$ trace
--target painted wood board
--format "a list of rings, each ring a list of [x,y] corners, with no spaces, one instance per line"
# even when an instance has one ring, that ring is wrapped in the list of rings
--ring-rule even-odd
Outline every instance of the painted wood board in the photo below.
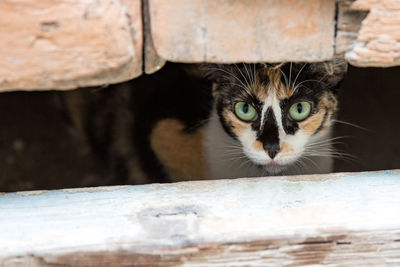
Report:
[[[398,266],[400,259],[400,170],[391,171],[302,176],[257,178],[226,180],[184,182],[172,184],[157,184],[138,186],[125,186],[11,193],[0,195],[0,266],[27,266],[51,266],[55,264],[64,264],[76,266],[121,266],[125,265],[142,266],[290,266],[323,264],[330,266]]]

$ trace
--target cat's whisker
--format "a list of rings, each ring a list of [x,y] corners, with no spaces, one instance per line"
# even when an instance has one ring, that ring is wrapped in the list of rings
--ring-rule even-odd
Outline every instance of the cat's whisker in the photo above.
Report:
[[[285,85],[288,89],[289,87],[289,85],[287,75],[280,69],[282,68],[278,68],[282,75],[283,75],[285,81]]]
[[[209,68],[212,69],[216,70],[221,71],[229,75],[238,81],[243,87],[247,92],[248,89],[244,83],[236,76],[232,73],[221,68]]]
[[[316,164],[316,162],[309,157],[305,156],[303,156],[302,159],[308,160],[314,167],[315,165],[315,168],[319,171],[321,171],[320,167]]]
[[[241,84],[229,83],[221,83],[221,85],[230,85],[237,86],[243,89],[246,94],[243,93],[244,97],[245,96],[251,95],[251,93],[248,88],[243,87]]]
[[[301,158],[299,158],[296,162],[299,164],[297,165],[301,167],[299,168],[303,171],[307,170],[306,169],[306,165],[303,159]]]
[[[290,62],[289,78],[289,86],[288,86],[290,89],[291,85],[291,81],[292,67],[292,62]]]
[[[247,88],[251,88],[251,84],[250,86],[248,79],[246,77],[237,65],[238,64],[234,64],[234,65],[237,69],[245,81],[245,82],[247,86]]]
[[[249,162],[251,166],[251,164],[252,164],[250,160],[246,157],[246,158],[243,159],[245,160],[242,160],[239,166],[239,168],[241,168],[245,165],[249,166]]]
[[[317,82],[322,84],[322,81],[320,80],[308,79],[310,80],[306,80],[301,82],[297,85],[296,86],[294,89],[296,90],[298,88],[303,84],[307,82]]]
[[[308,143],[306,146],[318,144],[329,143],[333,141],[334,141],[347,138],[352,138],[352,136],[339,136],[337,137],[329,138],[322,140],[317,141]]]
[[[332,122],[335,123],[339,123],[345,125],[351,126],[358,129],[370,132],[372,132],[372,130],[365,128],[361,126],[357,125],[356,124],[344,121],[343,120],[333,119]]]
[[[359,158],[353,155],[347,153],[341,152],[329,152],[329,153],[318,151],[313,152],[305,153],[304,155],[308,156],[319,157],[326,157],[333,158],[345,161],[359,162]]]
[[[249,83],[250,81],[249,87],[254,86],[254,82],[250,73],[248,69],[246,64],[244,63],[242,63],[244,68],[246,72],[248,77],[249,77]]]
[[[297,74],[293,82],[293,87],[294,89],[298,87],[296,87],[296,82],[299,76],[305,67],[306,67],[307,63],[304,63],[302,67],[298,73]]]
[[[258,85],[258,80],[256,74],[256,64],[253,64],[253,69],[252,67],[253,71],[253,81],[256,86]]]

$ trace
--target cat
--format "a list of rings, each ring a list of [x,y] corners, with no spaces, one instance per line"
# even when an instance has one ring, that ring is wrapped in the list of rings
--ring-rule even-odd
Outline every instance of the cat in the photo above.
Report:
[[[206,127],[205,134],[205,146],[208,169],[208,175],[211,179],[279,175],[287,175],[321,173],[328,173],[333,171],[333,148],[331,144],[331,126],[338,109],[338,103],[337,96],[339,83],[342,79],[348,65],[341,60],[337,59],[331,62],[315,63],[291,63],[272,65],[240,65],[216,66],[211,69],[211,76],[214,81],[213,87],[214,105],[210,121]]]
[[[254,64],[210,64],[190,65],[169,63],[157,73],[149,76],[145,75],[130,82],[103,89],[81,89],[71,92],[60,93],[69,118],[77,132],[89,145],[110,178],[110,184],[139,184],[155,182],[172,182],[190,180],[302,174],[332,172],[331,124],[338,109],[337,93],[339,84],[345,74],[347,65],[344,60],[335,60],[328,62],[310,63]]]

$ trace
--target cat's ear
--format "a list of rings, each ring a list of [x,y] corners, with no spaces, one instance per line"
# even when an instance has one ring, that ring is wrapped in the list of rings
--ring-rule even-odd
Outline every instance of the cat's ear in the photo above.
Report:
[[[233,82],[236,78],[235,79],[236,73],[236,69],[231,66],[233,65],[225,64],[215,64],[209,63],[211,64],[202,64],[202,68],[203,72],[204,73],[206,78],[214,82],[218,83],[229,82]]]
[[[237,78],[234,77],[236,76],[235,69],[231,66],[233,65],[223,64],[218,64],[206,63],[201,65],[202,72],[206,78],[207,79],[212,82],[212,94],[214,99],[218,99],[221,94],[221,90],[218,90],[221,88],[220,84],[233,84]]]
[[[339,86],[344,77],[347,72],[348,65],[344,58],[340,57],[336,57],[329,61],[311,64],[310,70],[316,74],[318,80],[322,82],[326,87],[330,89],[336,93]]]

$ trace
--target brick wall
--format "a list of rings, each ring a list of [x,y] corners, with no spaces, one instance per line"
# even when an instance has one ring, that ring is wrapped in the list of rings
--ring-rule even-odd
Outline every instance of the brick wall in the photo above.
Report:
[[[335,55],[346,56],[350,63],[361,66],[391,66],[400,64],[400,52],[398,46],[400,27],[400,7],[398,1],[343,0],[336,4],[334,0],[299,0],[295,1],[263,0],[246,1],[212,0],[105,0],[101,1],[87,0],[19,0],[1,0],[0,8],[0,91],[25,90],[69,89],[120,82],[134,78],[145,72],[151,73],[161,68],[166,60],[178,62],[217,62],[222,63],[245,62],[316,61],[328,60]],[[339,10],[336,22],[335,17],[337,6]]]

